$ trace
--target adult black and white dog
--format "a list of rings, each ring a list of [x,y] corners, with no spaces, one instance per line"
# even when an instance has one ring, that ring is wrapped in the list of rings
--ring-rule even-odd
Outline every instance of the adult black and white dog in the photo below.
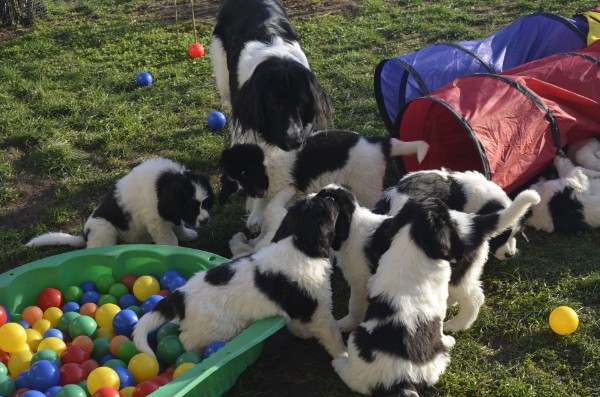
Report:
[[[530,188],[536,190],[540,195],[542,199],[538,205],[534,206],[526,220],[526,225],[541,231],[565,233],[569,234],[586,231],[592,228],[600,227],[600,171],[575,166],[568,157],[560,154],[554,158],[554,165],[558,173],[558,179],[542,180],[534,184]]]
[[[332,294],[330,284],[331,264],[329,260],[330,247],[335,235],[335,223],[339,210],[337,205],[332,199],[312,197],[302,199],[289,209],[271,243],[256,253],[196,274],[187,283],[159,302],[153,310],[140,319],[133,333],[133,340],[140,351],[153,354],[148,344],[147,335],[166,321],[178,322],[181,330],[180,339],[186,351],[202,352],[205,346],[216,340],[229,341],[253,322],[263,318],[278,315],[284,316],[288,321],[288,327],[296,335],[316,337],[333,358],[345,353],[345,347],[339,330],[331,313]]]
[[[429,197],[436,197],[444,201],[451,209],[468,213],[483,214],[492,213],[507,207],[511,204],[511,200],[504,190],[494,182],[487,180],[484,175],[476,171],[456,172],[442,169],[440,170],[428,170],[412,172],[402,177],[395,186],[387,189],[373,208],[373,212],[381,214],[393,214],[397,212],[407,197],[422,200]],[[498,260],[505,260],[513,257],[518,253],[516,236],[523,233],[523,223],[514,225],[489,241],[490,251]]]
[[[28,242],[26,246],[65,245],[90,248],[114,245],[121,241],[129,243],[153,243],[165,245],[178,245],[178,241],[189,241],[198,237],[198,232],[185,226],[198,227],[209,222],[209,210],[213,207],[214,196],[210,183],[205,177],[188,170],[185,166],[161,157],[150,159],[133,168],[130,173],[119,179],[85,223],[83,235],[74,235],[52,232],[35,237]]]
[[[329,99],[311,69],[284,8],[279,0],[223,0],[219,9],[210,48],[211,60],[222,101],[232,109],[232,143],[247,142],[266,143],[287,151],[301,146],[307,136],[313,132],[314,126],[326,126],[331,118],[331,107]]]
[[[367,307],[367,295],[369,279],[377,270],[381,255],[389,249],[392,243],[389,234],[390,225],[407,216],[405,206],[413,202],[423,202],[429,198],[417,199],[406,196],[402,207],[392,215],[374,214],[368,209],[359,205],[354,196],[349,190],[335,185],[330,185],[319,192],[316,196],[331,197],[337,201],[341,208],[336,225],[336,238],[332,245],[338,264],[351,288],[348,315],[337,323],[343,331],[352,331],[363,318]],[[450,218],[460,240],[463,252],[452,265],[452,274],[448,281],[448,305],[458,303],[459,309],[455,316],[444,322],[444,331],[453,332],[469,328],[476,319],[485,297],[481,285],[480,279],[489,251],[489,240],[511,226],[520,222],[530,207],[541,199],[534,190],[525,190],[507,208],[491,214],[479,215],[449,210]],[[405,245],[403,256],[413,257],[413,246]],[[420,221],[416,218],[413,222],[416,228]]]
[[[367,138],[353,131],[332,130],[318,133],[307,138],[305,146],[301,149],[287,152],[275,149],[271,150],[250,144],[235,145],[222,153],[220,164],[223,184],[219,199],[221,203],[225,203],[228,197],[234,192],[241,189],[251,197],[256,198],[246,224],[251,230],[262,225],[263,212],[267,204],[278,192],[291,185],[297,188],[298,193],[306,194],[317,192],[325,186],[331,183],[345,184],[353,190],[359,202],[368,207],[374,205],[383,192],[383,180],[389,157],[416,154],[419,162],[425,157],[429,146],[425,141],[404,142],[394,138],[380,137]]]
[[[341,206],[336,225],[336,235],[332,247],[336,252],[337,262],[350,283],[359,281],[361,286],[351,285],[351,289],[360,288],[365,310],[361,315],[360,324],[348,339],[348,357],[335,358],[332,366],[350,388],[363,394],[382,395],[418,396],[418,391],[436,383],[450,361],[448,350],[454,345],[454,338],[443,334],[448,322],[443,326],[452,281],[457,275],[465,280],[464,274],[474,271],[463,266],[470,263],[477,263],[475,256],[488,258],[485,241],[522,217],[530,206],[539,200],[539,196],[532,190],[522,192],[508,208],[494,214],[476,215],[450,210],[444,202],[436,198],[420,200],[408,199],[394,217],[378,215],[359,205],[349,190],[333,185],[321,190],[316,197],[332,197]],[[478,279],[473,287],[480,288]],[[459,313],[451,321],[464,314]],[[461,281],[462,288],[468,285]]]

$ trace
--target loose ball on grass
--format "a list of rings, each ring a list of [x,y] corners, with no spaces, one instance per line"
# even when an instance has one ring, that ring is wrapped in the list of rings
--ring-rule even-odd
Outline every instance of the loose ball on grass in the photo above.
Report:
[[[207,120],[208,126],[213,130],[218,130],[224,128],[226,124],[226,118],[224,114],[220,112],[214,112],[210,113]]]
[[[136,78],[136,84],[141,87],[145,87],[150,85],[153,83],[153,79],[150,73],[146,72],[140,72]]]
[[[550,327],[556,334],[561,335],[568,335],[573,333],[577,329],[579,322],[578,316],[576,312],[571,308],[567,306],[561,306],[554,309],[551,313],[549,317],[549,323]]]

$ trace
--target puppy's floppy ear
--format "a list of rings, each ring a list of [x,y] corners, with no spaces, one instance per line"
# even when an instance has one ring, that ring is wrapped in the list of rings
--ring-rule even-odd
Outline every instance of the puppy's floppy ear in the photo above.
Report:
[[[429,198],[420,203],[412,202],[406,205],[412,206],[414,216],[410,233],[412,238],[417,244],[430,258],[447,260],[453,262],[459,261],[463,257],[464,251],[464,247],[459,235],[451,219],[447,205],[437,198]]]
[[[312,94],[314,98],[315,121],[316,127],[326,128],[331,123],[332,115],[332,108],[330,100],[328,96],[318,81],[317,77],[313,73],[309,73],[309,83]]]
[[[234,101],[232,108],[232,118],[234,121],[234,129],[246,134],[248,130],[261,131],[265,123],[262,100],[263,94],[259,88],[261,85],[259,81],[261,78],[256,73],[240,87]]]
[[[176,225],[180,225],[182,218],[182,207],[184,194],[187,188],[192,188],[191,184],[187,178],[182,173],[164,173],[157,181],[156,188],[158,203],[158,214],[164,219],[171,222]]]
[[[220,178],[221,188],[219,195],[219,204],[222,206],[226,204],[229,198],[238,191],[238,184],[234,181],[230,180],[225,174],[222,174]]]
[[[337,251],[341,248],[341,244],[348,239],[350,232],[350,228],[355,207],[355,196],[349,189],[341,188],[342,187],[332,188],[328,187],[321,190],[316,197],[331,198],[339,208],[339,213],[335,225],[335,237],[332,243],[332,249]]]

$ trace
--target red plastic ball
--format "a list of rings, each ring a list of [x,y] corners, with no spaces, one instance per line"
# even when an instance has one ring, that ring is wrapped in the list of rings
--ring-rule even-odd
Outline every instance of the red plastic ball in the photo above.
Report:
[[[0,306],[0,326],[4,325],[5,324],[9,321],[9,315],[6,309],[1,304]]]
[[[150,394],[157,390],[160,386],[151,381],[143,381],[136,386],[132,394],[132,397],[145,397]]]
[[[169,296],[170,292],[169,290],[160,290],[158,293],[158,295],[160,295],[164,297],[165,297]]]
[[[62,364],[73,363],[80,364],[85,361],[90,359],[90,356],[88,352],[80,346],[71,344],[61,353],[60,358]]]
[[[59,385],[64,386],[68,384],[78,384],[87,378],[88,373],[78,364],[74,363],[68,363],[61,366],[60,370],[60,374]]]
[[[151,379],[151,383],[152,382],[158,385],[159,387],[164,385],[170,382],[170,380],[166,377],[159,375],[158,375]],[[172,381],[172,378],[171,379]]]
[[[203,47],[201,44],[195,43],[189,47],[188,53],[191,58],[198,58],[203,56],[205,52]]]
[[[118,390],[114,388],[110,387],[103,387],[99,389],[91,396],[94,397],[120,397],[120,394]]]
[[[80,367],[85,371],[87,375],[100,366],[97,361],[96,361],[92,359],[88,359],[80,364]]]
[[[22,389],[18,389],[12,396],[13,397],[19,397],[25,393],[26,392],[32,390],[28,388],[20,388]]]
[[[137,279],[138,278],[134,275],[130,274],[126,275],[119,281],[126,286],[130,294],[131,293],[133,292],[133,285]]]
[[[0,349],[0,362],[6,366],[8,366],[8,363],[9,357],[8,353],[7,353]]]
[[[63,298],[62,293],[58,289],[52,288],[47,288],[41,292],[38,296],[37,301],[37,306],[43,311],[51,307],[58,307],[58,308],[62,307],[63,302]]]

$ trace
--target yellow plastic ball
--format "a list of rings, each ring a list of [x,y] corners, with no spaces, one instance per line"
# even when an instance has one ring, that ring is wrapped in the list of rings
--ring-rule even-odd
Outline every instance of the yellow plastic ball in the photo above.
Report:
[[[96,322],[100,328],[107,328],[112,329],[113,325],[112,326],[113,319],[117,313],[121,311],[121,308],[117,305],[112,303],[104,304],[97,309],[95,318]]]
[[[195,364],[190,362],[186,362],[179,365],[175,370],[173,374],[173,379],[175,379],[182,375],[189,370],[195,366]]]
[[[31,364],[31,360],[33,356],[32,352],[28,350],[22,350],[17,352],[11,353],[9,358],[7,367],[11,376],[15,378],[24,371],[29,370]]]
[[[100,328],[97,330],[96,339],[101,338],[105,338],[111,340],[114,336],[115,338],[115,333],[112,327],[110,328]]]
[[[121,397],[132,397],[133,393],[133,392],[135,389],[135,387],[131,386],[127,387],[126,387],[118,391],[120,392]]]
[[[159,374],[159,366],[158,362],[155,357],[147,353],[139,353],[132,357],[128,364],[128,369],[133,376],[136,385],[143,381],[150,380]]]
[[[57,328],[59,319],[62,317],[63,313],[61,309],[57,307],[51,307],[47,309],[44,312],[43,318],[49,321],[52,326],[52,328]]]
[[[133,294],[139,301],[143,302],[149,297],[156,294],[160,291],[160,285],[158,281],[154,277],[146,275],[140,277],[134,282],[133,289]]]
[[[52,328],[52,324],[46,319],[41,319],[36,321],[32,326],[32,328],[39,332],[42,336],[45,332]]]
[[[28,344],[30,350],[34,352],[38,351],[38,347],[41,342],[43,338],[43,337],[39,332],[34,329],[30,328],[29,328],[25,330],[26,332],[27,339],[26,343]]]
[[[556,334],[561,335],[568,335],[573,333],[577,328],[579,324],[579,319],[577,313],[571,308],[567,306],[559,306],[552,311],[549,317],[549,323],[550,327]]]
[[[87,378],[87,387],[91,396],[99,389],[105,387],[111,387],[119,391],[120,381],[119,377],[116,371],[111,368],[107,367],[99,367],[91,371]]]
[[[55,352],[59,357],[66,348],[66,345],[64,341],[56,337],[49,337],[44,339],[39,343],[38,347],[38,351],[45,350],[51,350]]]
[[[16,323],[6,323],[0,327],[0,349],[8,353],[16,352],[24,349],[24,345],[26,345],[27,338],[25,330],[20,324]]]

